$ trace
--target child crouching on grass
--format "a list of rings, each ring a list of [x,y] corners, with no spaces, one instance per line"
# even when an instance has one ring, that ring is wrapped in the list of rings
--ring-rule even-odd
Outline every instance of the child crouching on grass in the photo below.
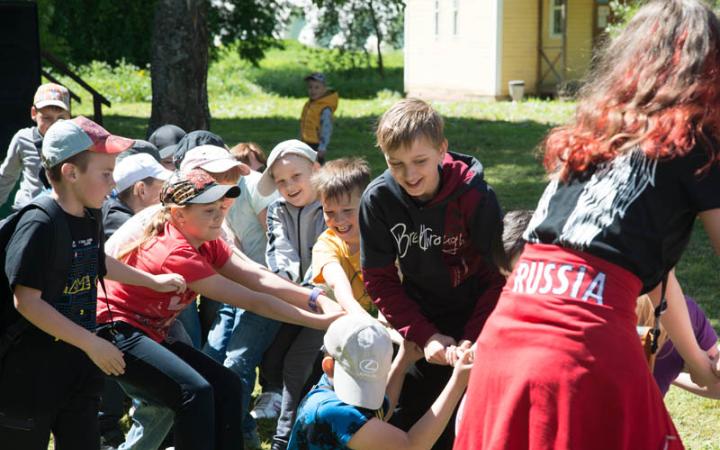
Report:
[[[392,364],[392,343],[389,333],[382,324],[364,314],[350,314],[335,321],[328,329],[324,337],[325,357],[322,362],[324,376],[305,398],[299,408],[288,446],[292,450],[351,449],[355,450],[402,449],[430,449],[443,431],[466,386],[473,360],[472,350],[463,350],[456,363],[449,381],[427,412],[406,432],[386,422],[391,417],[407,368],[423,354],[403,346]]]

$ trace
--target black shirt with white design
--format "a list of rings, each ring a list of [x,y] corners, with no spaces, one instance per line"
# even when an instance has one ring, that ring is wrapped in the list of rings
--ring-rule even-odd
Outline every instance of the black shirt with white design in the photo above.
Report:
[[[661,281],[665,273],[677,264],[690,238],[696,216],[700,212],[720,207],[720,170],[716,164],[701,176],[696,173],[709,161],[704,148],[697,147],[686,156],[669,160],[652,160],[637,149],[601,165],[591,173],[573,177],[568,182],[552,181],[547,187],[524,236],[527,242],[553,244],[585,252],[603,258],[636,274],[643,283],[643,292],[652,289]]]
[[[97,279],[102,249],[99,248],[97,223],[89,217],[79,217],[65,214],[71,234],[72,250],[72,259],[63,293],[58,299],[45,299],[62,314],[77,324],[92,331],[96,328]],[[39,210],[30,210],[24,214],[18,223],[17,227],[6,248],[6,272],[11,288],[20,285],[43,291],[49,277],[55,273],[55,268],[48,267],[48,261],[52,261],[52,247],[61,240],[53,236],[53,228],[48,215]]]

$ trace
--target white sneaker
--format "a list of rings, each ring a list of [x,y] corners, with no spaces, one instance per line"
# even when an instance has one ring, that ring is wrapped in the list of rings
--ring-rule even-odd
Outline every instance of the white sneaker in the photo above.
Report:
[[[281,410],[282,394],[275,392],[265,392],[258,397],[254,406],[250,414],[254,419],[276,419],[279,415]]]

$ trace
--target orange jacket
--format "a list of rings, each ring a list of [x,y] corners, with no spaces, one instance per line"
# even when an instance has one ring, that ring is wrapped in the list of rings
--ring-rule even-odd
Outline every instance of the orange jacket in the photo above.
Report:
[[[320,120],[321,114],[324,109],[330,107],[333,114],[337,108],[339,97],[337,92],[333,91],[329,91],[325,96],[315,100],[308,100],[305,104],[302,112],[300,128],[301,128],[301,140],[307,143],[315,144],[319,143],[319,136]]]

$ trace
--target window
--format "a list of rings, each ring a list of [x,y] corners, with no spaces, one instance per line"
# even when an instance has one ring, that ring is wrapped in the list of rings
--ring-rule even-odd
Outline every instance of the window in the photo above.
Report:
[[[434,32],[436,37],[439,36],[440,26],[440,2],[439,0],[435,0],[434,3]]]
[[[550,33],[551,37],[561,37],[564,31],[563,28],[564,24],[565,6],[565,0],[550,0]]]
[[[458,30],[459,8],[459,0],[453,0],[453,35],[456,36],[458,35]]]

